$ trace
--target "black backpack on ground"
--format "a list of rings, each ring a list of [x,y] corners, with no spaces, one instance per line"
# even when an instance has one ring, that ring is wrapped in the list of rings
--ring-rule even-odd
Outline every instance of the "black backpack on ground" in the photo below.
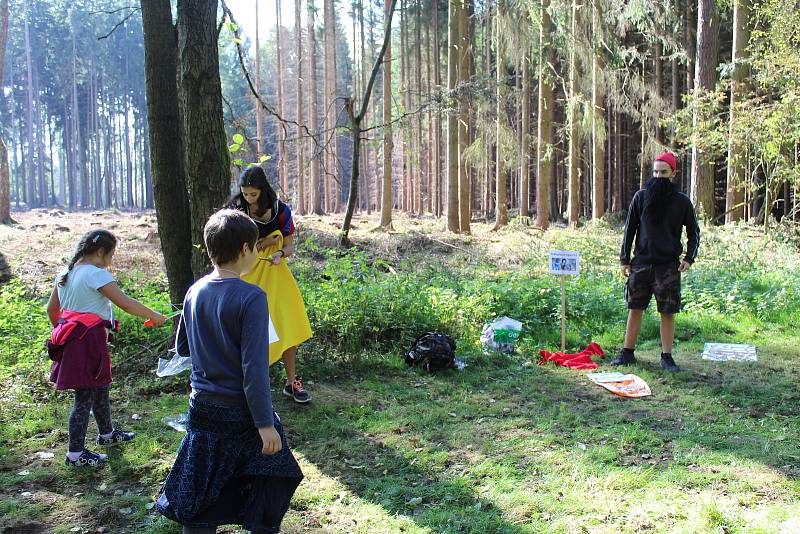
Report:
[[[452,337],[445,334],[432,332],[428,332],[419,336],[414,342],[406,355],[405,360],[408,365],[415,365],[423,368],[429,372],[440,369],[448,369],[456,367],[456,361],[455,354],[456,344]]]

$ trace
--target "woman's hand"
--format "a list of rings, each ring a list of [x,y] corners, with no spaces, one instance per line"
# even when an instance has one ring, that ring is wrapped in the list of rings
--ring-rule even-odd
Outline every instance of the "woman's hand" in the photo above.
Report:
[[[273,235],[264,238],[258,241],[256,245],[257,251],[261,252],[272,246],[276,246],[280,241],[280,235]]]
[[[281,263],[282,259],[285,255],[285,253],[283,249],[277,251],[272,255],[271,262],[274,265],[278,265]]]

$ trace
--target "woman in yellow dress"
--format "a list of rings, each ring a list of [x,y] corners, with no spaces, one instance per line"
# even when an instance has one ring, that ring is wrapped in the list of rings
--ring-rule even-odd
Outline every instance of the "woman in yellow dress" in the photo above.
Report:
[[[280,340],[269,345],[269,365],[283,359],[287,377],[282,393],[300,403],[307,403],[312,399],[303,386],[302,380],[296,373],[296,355],[298,345],[311,338],[312,332],[303,300],[296,282],[285,260],[294,253],[293,237],[295,230],[290,207],[279,199],[268,181],[264,170],[259,166],[253,166],[242,173],[238,182],[240,193],[232,198],[231,207],[245,212],[255,221],[259,229],[259,239],[257,246],[259,260],[255,268],[240,278],[262,288],[267,296],[269,313]]]

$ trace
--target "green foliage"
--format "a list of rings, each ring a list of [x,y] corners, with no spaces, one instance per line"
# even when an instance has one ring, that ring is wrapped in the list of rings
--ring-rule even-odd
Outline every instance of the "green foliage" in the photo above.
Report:
[[[17,278],[0,287],[0,356],[0,378],[4,379],[24,367],[40,361],[49,362],[45,353],[44,344],[50,330],[50,325],[46,315],[46,299],[36,297],[29,292]]]

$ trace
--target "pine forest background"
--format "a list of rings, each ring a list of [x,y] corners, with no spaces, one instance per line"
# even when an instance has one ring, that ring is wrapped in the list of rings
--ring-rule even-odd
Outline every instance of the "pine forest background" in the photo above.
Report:
[[[705,217],[718,223],[743,219],[769,222],[765,214],[796,219],[800,129],[798,48],[800,20],[797,2],[598,0],[399,0],[385,63],[378,73],[363,125],[357,211],[383,211],[382,225],[391,225],[391,210],[446,218],[448,230],[469,233],[471,219],[493,220],[499,227],[516,215],[543,228],[554,221],[572,224],[624,210],[633,194],[648,177],[651,158],[666,148],[679,154],[679,182]],[[40,1],[10,0],[1,108],[2,136],[8,149],[8,203],[14,209],[57,206],[69,209],[154,208],[146,108],[142,19],[140,6],[118,0]],[[352,101],[358,106],[381,43],[388,5],[368,0],[282,0],[294,6],[295,18],[258,30],[255,40],[241,37],[238,26],[219,7],[219,61],[232,179],[248,164],[261,161],[297,213],[338,213],[346,208],[353,153],[346,108]],[[258,93],[275,114],[258,106],[239,62],[238,47]],[[252,2],[247,8],[281,12],[281,0]]]

